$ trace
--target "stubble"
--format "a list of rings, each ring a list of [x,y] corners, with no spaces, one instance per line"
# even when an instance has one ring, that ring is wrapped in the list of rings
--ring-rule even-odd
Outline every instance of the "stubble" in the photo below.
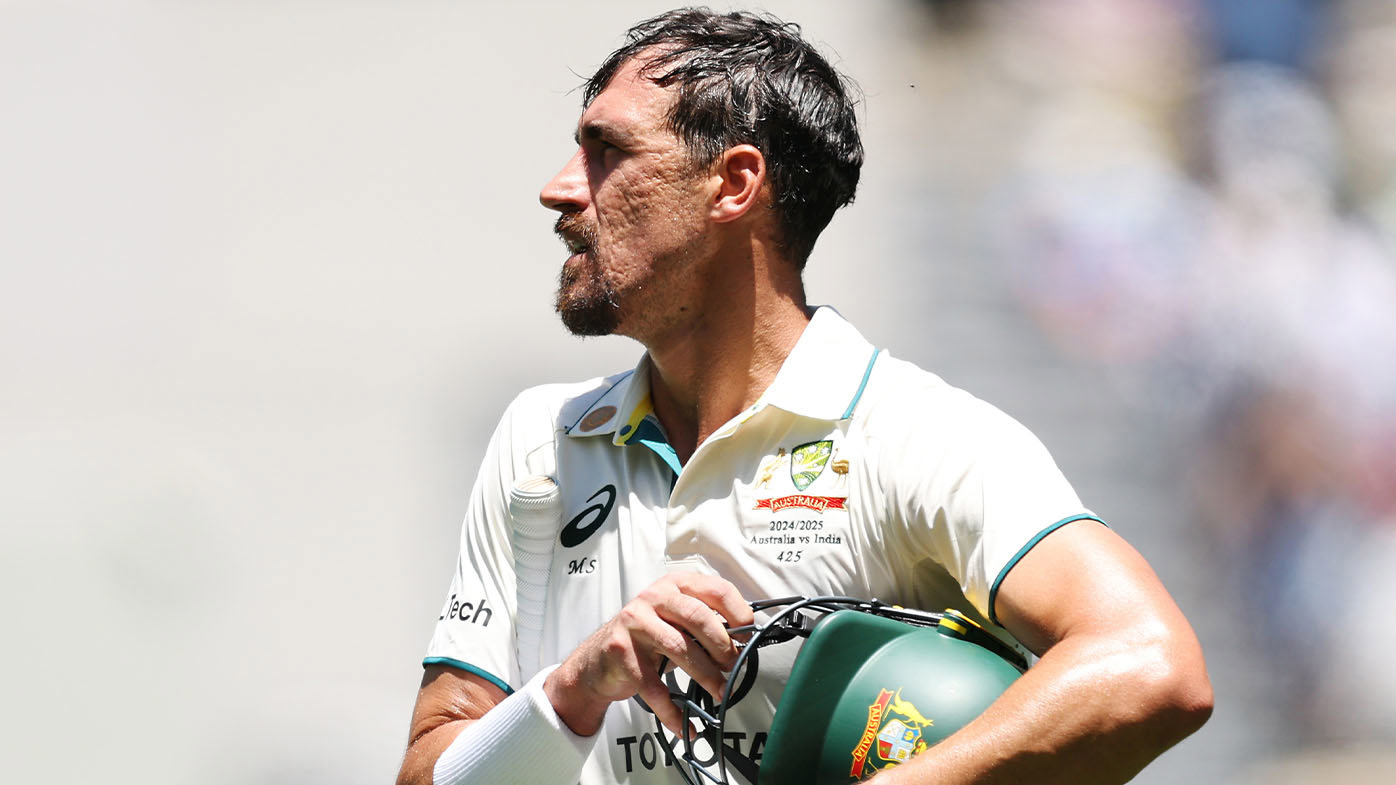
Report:
[[[615,289],[605,274],[596,255],[597,232],[577,213],[565,213],[556,220],[554,232],[571,246],[580,241],[585,247],[580,263],[575,265],[564,264],[560,273],[555,309],[564,325],[573,334],[579,336],[602,336],[614,334],[619,327],[620,309]]]

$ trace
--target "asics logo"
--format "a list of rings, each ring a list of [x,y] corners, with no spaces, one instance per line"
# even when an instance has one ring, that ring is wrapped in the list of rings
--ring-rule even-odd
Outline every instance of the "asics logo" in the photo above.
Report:
[[[607,483],[586,501],[597,503],[591,504],[566,523],[560,534],[560,543],[565,547],[574,547],[581,544],[600,528],[610,514],[616,498],[616,487]],[[595,502],[601,496],[605,496],[604,501]]]

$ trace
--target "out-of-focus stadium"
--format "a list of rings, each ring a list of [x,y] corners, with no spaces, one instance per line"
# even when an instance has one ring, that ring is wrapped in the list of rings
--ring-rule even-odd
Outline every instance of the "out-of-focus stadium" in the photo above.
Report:
[[[549,308],[563,251],[536,191],[570,154],[581,81],[633,23],[670,3],[137,0],[0,0],[0,508],[4,646],[0,650],[0,780],[167,784],[386,783],[397,771],[425,646],[453,566],[466,495],[495,418],[520,387],[629,368],[640,352],[633,342],[568,338]],[[874,341],[995,403],[1039,433],[1087,502],[1149,557],[1200,631],[1218,700],[1212,722],[1137,777],[1145,785],[1396,782],[1396,190],[1396,4],[1379,0],[866,0],[859,2],[772,0],[759,6],[800,24],[861,87],[868,161],[858,199],[820,239],[806,274],[811,301],[833,303]]]

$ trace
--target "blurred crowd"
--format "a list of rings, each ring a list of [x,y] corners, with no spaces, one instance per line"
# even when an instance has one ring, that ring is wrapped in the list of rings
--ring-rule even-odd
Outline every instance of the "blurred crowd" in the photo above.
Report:
[[[682,0],[485,3],[266,3],[0,2],[0,142],[6,158],[0,243],[0,474],[11,480],[0,498],[0,586],[8,605],[0,779],[18,782],[64,774],[118,784],[383,783],[398,769],[421,656],[455,553],[459,517],[495,415],[521,387],[633,365],[632,343],[574,341],[549,312],[559,250],[536,192],[569,152],[578,81],[632,23]],[[1396,0],[718,0],[713,7],[762,7],[801,24],[865,89],[866,186],[820,241],[808,279],[882,345],[1022,417],[1049,445],[1085,498],[1150,558],[1203,636],[1219,700],[1211,724],[1139,775],[1140,784],[1396,783],[1396,387]],[[84,756],[60,732],[76,705],[102,721]]]
[[[1396,3],[1379,0],[1039,0],[986,4],[944,0],[927,4],[947,34],[972,39],[1027,112],[986,201],[985,222],[1028,310],[1068,353],[1147,379],[1148,409],[1177,435],[1176,458],[1188,486],[1177,516],[1201,522],[1197,536],[1243,615],[1234,622],[1267,670],[1271,707],[1295,749],[1361,745],[1396,748],[1396,672],[1387,663],[1396,646],[1396,399],[1396,129]]]

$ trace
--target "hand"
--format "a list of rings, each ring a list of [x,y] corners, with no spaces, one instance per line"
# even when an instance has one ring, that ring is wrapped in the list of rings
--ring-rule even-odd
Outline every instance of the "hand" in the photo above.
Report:
[[[659,671],[665,657],[714,696],[721,695],[726,679],[722,672],[735,666],[738,650],[726,628],[750,624],[754,617],[748,604],[731,583],[718,577],[689,573],[673,573],[660,578],[623,607],[619,613],[573,651],[545,681],[544,689],[562,721],[574,732],[587,737],[598,731],[609,703],[639,695],[668,729],[685,737],[682,714],[672,701]]]

